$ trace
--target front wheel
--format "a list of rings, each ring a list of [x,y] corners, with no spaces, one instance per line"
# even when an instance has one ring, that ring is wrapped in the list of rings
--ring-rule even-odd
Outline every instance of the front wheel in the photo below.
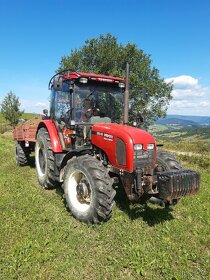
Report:
[[[79,220],[86,223],[92,223],[96,224],[101,222],[106,221],[111,217],[112,208],[114,203],[114,199],[116,191],[112,188],[112,180],[109,175],[107,169],[103,166],[101,162],[89,155],[85,155],[78,157],[73,157],[68,163],[65,169],[64,182],[64,194],[67,205],[71,212],[74,217]]]
[[[183,169],[182,168],[181,164],[177,161],[175,156],[172,154],[164,150],[158,150],[157,153],[157,166],[158,172],[167,171],[177,171],[181,169]]]

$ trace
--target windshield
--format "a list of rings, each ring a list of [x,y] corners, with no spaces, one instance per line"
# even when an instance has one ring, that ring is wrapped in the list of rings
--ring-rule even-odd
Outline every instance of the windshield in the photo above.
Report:
[[[75,98],[74,102],[75,106],[75,122],[87,122],[91,116],[107,117],[111,119],[109,121],[119,123],[121,120],[123,105],[123,90],[117,85],[92,82],[88,82],[88,84],[75,84]]]

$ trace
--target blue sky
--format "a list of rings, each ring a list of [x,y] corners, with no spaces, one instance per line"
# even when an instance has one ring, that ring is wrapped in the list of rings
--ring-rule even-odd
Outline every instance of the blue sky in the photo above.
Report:
[[[138,47],[151,55],[153,65],[159,69],[161,77],[174,83],[173,100],[167,112],[186,115],[210,115],[210,1],[182,0],[171,1],[165,0],[88,0],[73,1],[65,0],[39,0],[33,1],[27,0],[0,0],[0,102],[9,91],[13,91],[19,98],[26,112],[41,112],[43,108],[48,107],[49,92],[47,87],[49,80],[59,65],[61,57],[69,54],[71,49],[79,48],[84,44],[85,40],[97,37],[108,32],[117,37],[119,43],[125,44],[129,42],[135,43]]]

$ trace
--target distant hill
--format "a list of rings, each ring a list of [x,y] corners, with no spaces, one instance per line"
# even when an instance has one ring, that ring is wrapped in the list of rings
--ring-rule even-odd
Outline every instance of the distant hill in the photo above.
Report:
[[[198,126],[210,126],[210,117],[206,116],[192,116],[174,115],[168,115],[164,118],[161,118],[156,121],[156,124],[171,125],[191,126],[195,127]]]

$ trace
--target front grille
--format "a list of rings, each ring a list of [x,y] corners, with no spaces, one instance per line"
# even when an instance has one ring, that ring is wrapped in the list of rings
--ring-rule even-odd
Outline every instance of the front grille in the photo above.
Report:
[[[153,174],[154,166],[154,150],[137,150],[139,151],[134,151],[134,164],[135,168],[139,168],[142,169],[144,174]]]
[[[158,176],[158,180],[159,196],[160,198],[168,201],[172,201],[173,199],[177,199],[184,196],[197,193],[200,187],[200,173],[196,171],[188,170],[179,170],[177,171],[171,171],[161,172]]]

